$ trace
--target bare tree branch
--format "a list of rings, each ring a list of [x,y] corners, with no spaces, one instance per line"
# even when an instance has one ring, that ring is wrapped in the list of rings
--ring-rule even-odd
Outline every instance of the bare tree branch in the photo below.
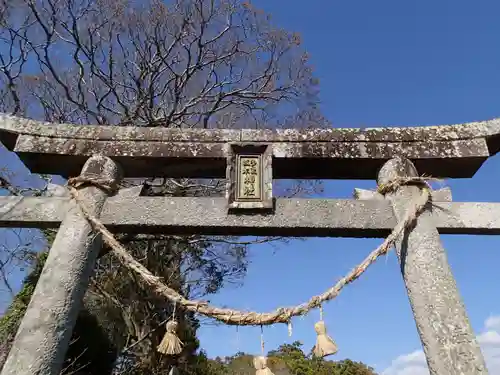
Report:
[[[171,2],[160,0],[0,0],[0,110],[47,121],[92,124],[130,125],[184,128],[258,128],[327,126],[318,108],[317,85],[298,35],[275,27],[267,15],[249,3],[236,0],[175,0]],[[284,243],[282,238],[241,239],[232,237],[174,236],[141,236],[123,235],[121,240],[126,242],[132,254],[178,291],[191,298],[216,293],[224,285],[240,283],[247,269],[249,247],[255,245]],[[98,262],[86,303],[93,307],[120,349],[128,348],[119,361],[122,372],[131,374],[142,369],[147,373],[161,373],[166,362],[151,349],[161,340],[164,329],[154,329],[172,313],[172,306],[141,287],[130,273],[104,252]],[[176,180],[159,177],[145,183],[145,194],[153,196],[223,196],[225,188],[225,180]],[[303,182],[275,186],[280,195],[295,196],[315,191],[316,185]],[[17,188],[0,178],[0,185],[10,194],[23,195],[44,194],[44,191]],[[0,279],[8,280],[7,264],[16,264],[16,257],[9,255],[0,259]],[[191,315],[179,314],[186,327],[198,327],[198,321]],[[27,247],[6,246],[1,253],[22,255]]]

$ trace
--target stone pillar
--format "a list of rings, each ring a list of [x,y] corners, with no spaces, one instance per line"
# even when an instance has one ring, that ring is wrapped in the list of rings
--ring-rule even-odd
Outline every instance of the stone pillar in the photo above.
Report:
[[[76,204],[68,212],[62,222],[24,317],[16,335],[10,352],[1,373],[3,375],[59,375],[71,337],[72,333],[101,245],[101,236],[94,232]],[[82,176],[92,176],[118,182],[120,176],[119,167],[109,158],[102,156],[92,156],[85,164],[82,171]],[[78,190],[80,195],[93,214],[99,216],[108,194],[94,186],[84,186]]]
[[[447,261],[447,257],[433,222],[431,207],[420,215],[415,226],[402,234],[397,244],[396,249],[408,295],[431,375],[483,375],[488,374],[482,354],[468,318],[455,281]],[[411,161],[401,158],[396,158],[387,162],[379,172],[378,183],[384,184],[398,177],[418,177],[417,171]],[[402,186],[396,191],[385,196],[391,201],[397,219],[402,221],[407,210],[421,191],[415,186]]]

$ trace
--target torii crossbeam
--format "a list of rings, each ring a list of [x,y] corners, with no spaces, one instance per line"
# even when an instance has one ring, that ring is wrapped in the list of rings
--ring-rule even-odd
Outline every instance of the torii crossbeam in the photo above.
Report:
[[[149,197],[119,193],[111,197],[96,187],[82,187],[79,191],[101,222],[114,232],[185,234],[358,237],[385,237],[402,218],[409,202],[420,190],[414,186],[405,186],[385,196],[357,189],[354,199],[281,199],[272,197],[272,179],[378,179],[379,183],[385,183],[395,178],[428,175],[439,178],[471,178],[485,160],[500,151],[500,119],[459,125],[423,127],[356,129],[258,130],[213,130],[50,124],[0,114],[0,142],[16,154],[33,173],[47,173],[66,177],[91,174],[118,181],[122,177],[227,178],[226,198],[195,198]],[[468,319],[439,238],[439,234],[500,234],[500,203],[452,202],[450,189],[432,191],[432,204],[398,243],[397,252],[418,330],[432,375],[482,375],[487,373],[482,355]],[[100,247],[100,240],[69,196],[52,197],[0,197],[0,227],[60,228],[44,269],[1,375],[58,374],[61,367],[78,310]]]

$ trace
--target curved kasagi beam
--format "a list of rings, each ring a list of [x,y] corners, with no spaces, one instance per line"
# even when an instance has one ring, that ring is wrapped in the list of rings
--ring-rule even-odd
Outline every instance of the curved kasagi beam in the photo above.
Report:
[[[420,174],[452,178],[473,176],[486,159],[500,150],[500,119],[454,125],[403,127],[366,128],[292,129],[263,130],[243,129],[173,129],[164,127],[107,126],[55,124],[0,114],[0,141],[10,150],[16,153],[33,173],[47,173],[65,176],[78,175],[85,160],[93,154],[102,154],[114,158],[122,165],[126,177],[148,177],[152,176],[224,178],[226,174],[226,162],[228,145],[232,143],[266,143],[273,147],[273,177],[299,179],[375,179],[378,169],[388,160],[397,155],[405,156],[414,162]]]

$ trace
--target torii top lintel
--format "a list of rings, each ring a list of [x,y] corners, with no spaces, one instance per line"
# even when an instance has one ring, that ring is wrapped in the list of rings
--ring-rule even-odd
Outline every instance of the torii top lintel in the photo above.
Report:
[[[353,128],[256,130],[252,129],[174,129],[157,127],[106,126],[57,124],[45,123],[0,113],[0,141],[10,150],[15,152],[32,172],[71,176],[78,175],[86,159],[96,153],[106,155],[118,161],[123,168],[125,177],[149,177],[153,176],[222,178],[226,177],[226,162],[228,146],[232,144],[270,144],[272,148],[273,178],[310,179],[375,179],[379,168],[384,162],[397,155],[405,156],[414,162],[420,174],[451,178],[472,177],[486,159],[500,151],[500,119],[454,125],[357,129]]]

